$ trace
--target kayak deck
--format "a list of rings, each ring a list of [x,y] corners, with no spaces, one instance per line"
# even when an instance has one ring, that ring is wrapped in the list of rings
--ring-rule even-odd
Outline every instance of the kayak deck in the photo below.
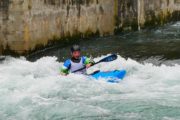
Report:
[[[117,83],[121,81],[125,76],[126,74],[126,70],[114,70],[116,71],[102,72],[97,72],[91,75],[92,77],[96,79],[103,78],[107,80],[107,82],[113,83]]]

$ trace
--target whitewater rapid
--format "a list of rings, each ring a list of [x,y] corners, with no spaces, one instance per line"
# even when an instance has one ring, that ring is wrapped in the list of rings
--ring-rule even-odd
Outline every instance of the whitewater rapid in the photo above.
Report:
[[[59,74],[59,70],[63,63],[59,63],[56,57],[44,57],[34,62],[27,61],[25,58],[17,58],[7,57],[5,61],[0,62],[0,119],[5,120],[44,120],[75,119],[79,120],[90,119],[124,119],[126,120],[147,119],[159,120],[157,119],[169,120],[180,119],[180,65],[176,64],[169,66],[166,65],[156,66],[151,63],[140,63],[131,59],[125,59],[120,56],[119,55],[117,60],[109,63],[104,63],[97,65],[89,70],[89,72],[99,69],[102,71],[117,70],[123,69],[127,70],[127,75],[123,81],[117,84],[106,83],[103,79],[99,80],[94,80],[87,76],[71,74],[67,76],[62,76]],[[105,56],[100,57],[94,59],[97,61]]]

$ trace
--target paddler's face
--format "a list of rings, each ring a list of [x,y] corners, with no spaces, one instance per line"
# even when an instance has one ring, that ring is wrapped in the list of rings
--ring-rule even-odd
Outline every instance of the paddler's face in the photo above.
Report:
[[[75,51],[73,52],[72,53],[72,57],[76,58],[74,59],[79,59],[81,54],[81,52],[79,51]]]

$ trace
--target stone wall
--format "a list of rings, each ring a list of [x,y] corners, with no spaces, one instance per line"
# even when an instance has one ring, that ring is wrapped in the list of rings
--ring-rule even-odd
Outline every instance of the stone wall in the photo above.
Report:
[[[147,27],[148,26],[162,25],[170,20],[175,16],[175,19],[179,20],[180,0],[0,0],[0,53],[4,53],[4,51],[10,50],[20,54],[33,50],[40,45],[46,46],[50,40],[65,40],[72,37],[84,37],[91,36],[96,34],[101,36],[114,34],[114,32],[118,32],[126,30],[135,30]]]

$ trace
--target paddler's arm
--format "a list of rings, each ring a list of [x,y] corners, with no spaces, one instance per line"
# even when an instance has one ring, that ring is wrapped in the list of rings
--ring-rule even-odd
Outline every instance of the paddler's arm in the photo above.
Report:
[[[69,74],[69,70],[71,66],[70,60],[66,60],[60,70],[60,74],[63,75],[68,75]]]
[[[84,57],[83,56],[84,61],[83,61],[86,67],[87,68],[88,68],[94,64],[95,63],[93,59],[92,58]]]

